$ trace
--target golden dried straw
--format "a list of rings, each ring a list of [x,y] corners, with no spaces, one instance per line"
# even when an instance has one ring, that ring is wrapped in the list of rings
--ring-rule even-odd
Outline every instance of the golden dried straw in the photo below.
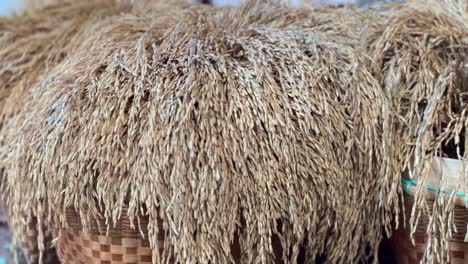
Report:
[[[11,203],[15,209],[27,204],[38,217],[58,226],[66,226],[65,209],[71,207],[79,212],[86,230],[100,212],[110,224],[118,220],[125,203],[129,206],[128,215],[133,218],[149,214],[149,239],[153,248],[165,248],[153,252],[154,262],[173,259],[183,263],[233,263],[231,248],[237,236],[242,253],[242,263],[271,263],[275,257],[272,247],[272,238],[277,235],[284,249],[282,261],[294,264],[303,245],[309,262],[321,255],[330,263],[347,263],[368,259],[367,244],[375,254],[381,238],[381,224],[391,218],[388,208],[380,206],[381,176],[386,170],[384,146],[389,144],[382,141],[383,121],[387,111],[382,89],[366,68],[368,61],[359,49],[357,37],[332,20],[320,20],[310,9],[296,9],[283,5],[251,1],[238,8],[195,7],[153,15],[124,16],[113,21],[89,38],[33,88],[34,98],[27,103],[29,111],[21,112],[21,129],[12,145],[13,149],[7,168],[9,174],[7,187],[12,190]],[[158,230],[158,218],[164,222],[164,230]],[[158,232],[164,232],[166,240],[158,241]]]
[[[393,115],[388,133],[393,143],[390,158],[392,171],[385,179],[389,196],[387,203],[397,204],[401,193],[399,185],[401,178],[407,176],[418,179],[419,183],[410,221],[410,229],[414,232],[421,214],[429,214],[429,206],[434,208],[428,228],[428,245],[423,261],[437,260],[440,264],[448,262],[448,243],[453,231],[453,203],[454,193],[448,194],[440,192],[435,202],[431,204],[425,199],[424,186],[434,156],[449,157],[467,161],[468,153],[464,151],[468,145],[468,140],[466,132],[468,125],[468,0],[452,0],[436,1],[428,0],[411,2],[389,12],[380,36],[373,42],[371,51],[374,59],[373,71],[383,87],[387,95],[392,101]],[[467,170],[460,181],[459,191],[468,192]]]
[[[72,2],[69,0],[21,0],[23,6],[25,10],[32,11],[32,12],[53,6],[55,6],[63,4],[67,2]],[[128,4],[134,0],[114,0],[115,3],[120,4]],[[83,2],[91,2],[88,0],[86,1],[80,1]],[[137,0],[140,1],[147,1],[145,0]],[[95,0],[90,0],[93,1]]]
[[[0,17],[0,143],[2,149],[0,163],[0,184],[2,188],[1,196],[6,199],[8,205],[12,205],[10,194],[15,192],[14,181],[12,186],[2,186],[8,181],[9,173],[5,161],[11,153],[12,149],[9,143],[16,137],[21,121],[20,111],[29,111],[27,102],[32,98],[32,86],[37,83],[42,75],[73,53],[80,44],[84,36],[91,34],[87,30],[98,21],[102,20],[106,17],[130,10],[130,6],[117,4],[112,0],[74,1],[69,0],[56,5],[51,5],[33,12],[26,11],[21,14],[14,15],[7,17]],[[24,206],[17,208],[8,206],[10,218],[14,233],[19,236],[29,233],[29,222],[23,219],[30,214],[29,207]],[[39,241],[43,239],[44,234],[40,233]],[[37,225],[43,225],[42,221],[37,221]]]
[[[43,8],[47,6],[54,5],[58,4],[64,1],[58,0],[22,0],[23,5],[25,8],[30,10],[39,9]]]

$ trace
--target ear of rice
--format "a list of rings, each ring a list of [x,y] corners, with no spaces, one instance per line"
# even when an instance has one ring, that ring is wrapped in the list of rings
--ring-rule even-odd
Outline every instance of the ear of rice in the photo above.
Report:
[[[345,36],[339,25],[328,27],[309,10],[250,2],[238,8],[193,7],[183,11],[165,11],[159,16],[152,15],[124,16],[113,21],[99,33],[89,37],[77,51],[61,63],[33,88],[34,97],[28,103],[29,111],[21,113],[22,123],[9,164],[9,187],[20,193],[31,193],[29,197],[11,196],[14,207],[26,203],[34,212],[56,226],[66,226],[65,209],[71,207],[79,211],[85,231],[100,211],[111,225],[118,220],[124,203],[129,205],[128,215],[133,219],[145,214],[150,215],[149,236],[156,262],[171,259],[186,263],[233,263],[231,247],[237,239],[242,252],[242,263],[271,263],[275,258],[272,241],[276,236],[286,250],[281,257],[284,262],[296,262],[302,245],[310,262],[320,254],[331,263],[368,260],[367,244],[375,254],[382,236],[380,227],[391,216],[379,202],[381,175],[386,168],[382,146],[384,96],[377,82],[366,69],[367,60]],[[158,232],[164,232],[166,241],[158,241]],[[157,230],[159,218],[164,222],[164,230]]]
[[[32,12],[27,12],[23,14],[0,18],[0,142],[2,150],[0,168],[2,173],[1,177],[2,193],[3,199],[7,200],[9,214],[13,230],[16,236],[23,236],[29,233],[29,223],[37,223],[41,230],[44,224],[41,218],[36,221],[35,214],[31,214],[31,209],[20,202],[26,193],[17,193],[15,178],[6,162],[7,158],[14,152],[10,143],[14,141],[22,121],[18,113],[30,110],[27,103],[33,96],[31,88],[40,80],[42,75],[52,69],[76,50],[86,36],[90,34],[88,30],[92,25],[108,16],[130,10],[130,5],[117,5],[114,1],[98,0],[92,1],[69,1],[54,5]],[[44,250],[44,245],[42,244],[45,234],[40,231],[38,239],[40,251]],[[47,192],[43,188],[36,191]]]
[[[468,64],[468,2],[464,0],[445,1],[418,1],[410,3],[397,10],[393,10],[385,23],[387,25],[373,45],[374,63],[374,71],[392,102],[394,114],[390,131],[391,137],[394,142],[392,158],[395,176],[387,178],[389,189],[397,189],[402,176],[409,172],[409,176],[417,179],[419,183],[411,218],[411,230],[415,230],[419,217],[430,205],[434,208],[428,228],[429,241],[423,262],[429,259],[436,259],[442,263],[448,262],[448,242],[452,233],[453,217],[451,213],[453,196],[440,192],[437,201],[431,204],[425,199],[424,188],[433,156],[449,157],[467,161],[468,154],[465,150],[468,142],[466,134],[468,121],[467,116],[468,102],[466,97],[468,86],[466,85]],[[461,191],[468,192],[468,179],[465,171],[459,187]],[[441,187],[445,184],[441,178]],[[396,203],[396,194],[392,200]]]
[[[59,0],[21,0],[22,3],[25,8],[30,10],[39,9],[49,5],[57,4],[61,1]]]
[[[23,6],[26,11],[30,12],[34,12],[49,8],[49,7],[58,6],[66,4],[77,4],[81,5],[82,4],[86,5],[95,0],[89,1],[78,1],[81,3],[77,3],[77,1],[71,0],[21,0]],[[130,0],[113,0],[114,3],[119,4],[126,4],[130,3]],[[147,2],[151,0],[144,0]]]
[[[129,5],[116,5],[114,0],[96,0],[76,3],[68,1],[58,5],[50,6],[34,14],[18,15],[0,18],[0,59],[2,66],[0,73],[2,84],[0,91],[2,103],[1,116],[3,122],[21,109],[20,101],[24,99],[25,93],[29,92],[31,86],[37,82],[39,76],[62,61],[79,46],[82,38],[87,34],[86,30],[98,21],[107,16],[129,10]]]

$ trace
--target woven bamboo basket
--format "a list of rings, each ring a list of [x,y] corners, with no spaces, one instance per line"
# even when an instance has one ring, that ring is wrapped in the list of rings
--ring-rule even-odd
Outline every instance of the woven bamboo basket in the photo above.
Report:
[[[426,215],[422,215],[419,221],[414,237],[414,246],[410,238],[409,231],[401,228],[392,236],[391,241],[392,248],[397,264],[414,264],[419,263],[423,257],[426,247],[426,228],[429,222],[429,217]],[[457,229],[457,233],[453,233],[453,237],[449,243],[449,249],[450,263],[455,264],[468,264],[468,243],[464,242],[465,235],[467,231],[468,215],[468,210],[464,204],[464,198],[457,196],[455,200],[454,219],[454,223]],[[404,181],[403,186],[406,191],[405,196],[405,205],[406,221],[410,218],[412,208],[414,201],[413,197],[416,192],[416,183],[409,181]],[[428,189],[426,194],[426,198],[433,201],[435,198],[435,192]]]
[[[148,219],[141,217],[140,222],[141,231],[138,227],[138,224],[134,222],[136,229],[132,228],[131,222],[127,215],[127,211],[124,207],[121,218],[112,229],[106,230],[105,220],[101,219],[91,227],[90,234],[86,236],[82,231],[82,227],[79,215],[73,210],[67,210],[67,216],[68,228],[60,230],[58,234],[57,251],[61,262],[65,264],[71,263],[76,264],[104,264],[108,263],[121,264],[140,263],[144,264],[148,263],[152,263],[152,255],[149,241],[142,234],[147,238],[148,230],[147,232]],[[165,239],[162,235],[159,239]]]
[[[62,264],[137,264],[148,264],[152,263],[152,253],[149,241],[142,236],[143,233],[147,238],[148,230],[147,232],[148,218],[140,218],[140,224],[141,230],[131,228],[131,222],[127,215],[127,211],[124,207],[120,221],[110,230],[105,230],[105,223],[104,219],[99,219],[99,223],[95,223],[91,228],[90,235],[85,235],[82,231],[81,221],[79,215],[73,210],[67,210],[67,216],[68,228],[59,230],[57,233],[58,240],[56,246],[58,255]],[[279,238],[274,237],[272,242],[276,259],[276,263],[281,263],[282,247]],[[242,254],[236,238],[232,250],[233,258],[236,263],[240,263]],[[160,235],[159,240],[165,240],[164,235]],[[158,227],[162,231],[162,224]],[[97,227],[102,226],[104,230]],[[135,227],[138,226],[135,222]]]

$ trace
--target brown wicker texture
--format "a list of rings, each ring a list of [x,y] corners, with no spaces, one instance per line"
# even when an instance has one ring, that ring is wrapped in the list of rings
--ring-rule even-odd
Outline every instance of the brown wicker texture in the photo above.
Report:
[[[148,231],[147,232],[148,221],[148,217],[140,217],[140,226],[136,220],[133,224],[134,228],[132,228],[132,224],[128,216],[127,212],[127,208],[123,208],[120,219],[113,227],[108,230],[106,228],[106,223],[104,218],[99,218],[98,221],[92,223],[89,233],[99,235],[112,237],[140,239],[144,235],[146,238]],[[74,210],[70,209],[66,211],[68,229],[77,230],[81,231],[83,228],[81,222],[80,215]]]
[[[402,228],[396,231],[391,240],[392,248],[393,251],[398,264],[414,264],[419,263],[422,258],[426,248],[426,227],[430,219],[426,215],[422,215],[415,233],[415,245],[412,244],[408,231]],[[457,199],[454,214],[454,223],[458,232],[453,234],[453,238],[449,243],[450,249],[449,251],[451,264],[468,264],[468,243],[464,243],[464,236],[467,230],[468,216],[468,209],[461,205],[463,200],[461,197]],[[409,194],[405,194],[405,209],[407,222],[408,221],[414,201],[412,197],[416,190],[416,186],[411,186],[409,190]],[[433,191],[427,191],[428,195],[427,194],[428,199],[435,197]]]
[[[122,238],[111,237],[96,235],[84,236],[81,231],[70,230],[62,230],[59,241],[57,245],[58,251],[61,261],[65,264],[69,263],[84,264],[109,264],[111,263],[118,264],[143,263],[141,264],[152,263],[152,255],[150,245],[148,241],[144,239]]]
[[[61,229],[58,233],[57,252],[62,263],[67,264],[131,264],[142,263],[140,264],[152,263],[152,252],[150,246],[149,241],[143,238],[142,234],[147,235],[148,218],[140,217],[140,228],[134,229],[131,226],[131,222],[127,215],[127,210],[123,209],[120,221],[111,229],[106,232],[104,219],[99,219],[99,224],[95,223],[91,228],[90,235],[83,235],[81,221],[78,214],[73,210],[67,210],[67,215],[68,229]],[[283,263],[281,259],[283,253],[281,243],[278,237],[274,236],[272,241],[276,260],[275,263]],[[237,238],[232,246],[232,255],[235,263],[240,263],[242,253]],[[158,239],[162,241],[165,239],[162,233]],[[159,228],[162,232],[163,228],[161,224]],[[135,227],[139,226],[135,222]]]
[[[131,222],[127,215],[127,211],[124,208],[121,218],[112,229],[106,230],[104,219],[99,219],[98,223],[94,223],[91,227],[90,234],[86,236],[82,231],[82,225],[78,214],[73,210],[67,210],[67,220],[70,228],[60,230],[57,249],[60,260],[65,264],[71,263],[75,264],[101,264],[116,263],[114,264],[152,263],[152,255],[150,245],[148,240],[144,238],[142,234],[147,235],[148,218],[140,217],[140,223],[141,231],[136,222],[135,225],[136,229],[132,228]],[[165,239],[162,235],[159,239]]]

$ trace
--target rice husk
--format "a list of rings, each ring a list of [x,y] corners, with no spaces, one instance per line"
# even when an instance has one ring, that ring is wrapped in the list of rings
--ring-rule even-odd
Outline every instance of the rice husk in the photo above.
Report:
[[[87,30],[96,22],[102,20],[106,17],[130,10],[130,6],[118,4],[110,0],[94,0],[92,1],[63,1],[59,4],[49,6],[45,8],[10,16],[0,17],[0,138],[1,150],[0,171],[0,185],[2,189],[1,196],[6,202],[10,217],[10,223],[16,238],[21,242],[34,246],[27,235],[35,232],[34,226],[39,226],[41,231],[44,226],[42,219],[35,219],[27,206],[13,207],[12,197],[10,194],[15,192],[14,181],[12,186],[6,186],[8,181],[9,173],[6,162],[7,158],[12,152],[12,147],[9,143],[14,140],[19,129],[19,125],[22,121],[19,115],[20,111],[29,111],[27,102],[31,99],[31,87],[38,82],[40,77],[76,50],[84,36],[91,34]],[[40,232],[38,239],[41,243],[38,248],[28,248],[26,252],[44,252],[44,246],[42,241],[51,235]],[[42,256],[29,255],[29,259],[32,263],[42,260]]]
[[[10,201],[15,213],[25,204],[40,218],[57,227],[67,227],[65,210],[72,207],[80,214],[85,234],[98,214],[104,216],[111,227],[120,217],[123,207],[127,205],[129,218],[149,217],[148,238],[153,249],[153,263],[171,260],[184,263],[233,263],[232,245],[237,242],[242,252],[241,263],[272,263],[275,257],[271,240],[276,236],[282,244],[282,262],[295,263],[302,247],[309,262],[320,256],[328,263],[346,263],[366,261],[377,251],[382,236],[381,227],[392,216],[386,207],[380,206],[382,192],[381,175],[386,171],[385,152],[389,143],[382,139],[383,122],[388,110],[382,90],[365,66],[369,63],[359,48],[357,36],[332,19],[321,20],[309,9],[296,9],[273,3],[258,3],[251,1],[238,8],[213,8],[199,6],[172,12],[165,10],[159,16],[149,15],[123,16],[102,27],[101,31],[86,39],[74,53],[55,68],[34,87],[32,100],[27,102],[29,110],[20,113],[21,126],[6,167],[9,172],[7,187],[13,190]],[[165,241],[158,241],[159,232],[164,232]],[[163,230],[158,229],[159,221],[163,221]],[[29,197],[20,197],[20,193],[29,193]]]
[[[32,14],[25,12],[24,14],[0,18],[0,60],[2,67],[0,71],[0,78],[2,85],[0,89],[0,111],[2,124],[15,115],[23,108],[22,102],[30,91],[32,86],[38,81],[39,77],[62,61],[80,45],[80,38],[89,34],[86,30],[90,28],[98,21],[108,16],[130,10],[130,6],[117,4],[112,0],[95,0],[86,2],[62,1],[61,4],[49,6]]]
[[[21,1],[25,9],[34,10],[43,8],[47,6],[59,4],[62,1],[58,0],[23,0]]]
[[[454,231],[453,220],[454,192],[446,193],[438,191],[438,197],[433,203],[425,199],[425,185],[430,169],[433,156],[449,157],[467,161],[468,154],[465,150],[468,144],[466,133],[468,125],[468,58],[468,2],[464,0],[428,1],[411,2],[389,12],[384,28],[377,39],[373,40],[371,52],[374,59],[373,72],[379,80],[387,95],[392,101],[393,114],[389,134],[393,143],[390,158],[392,171],[385,179],[389,196],[387,203],[397,203],[401,196],[400,181],[404,176],[419,180],[414,206],[411,213],[410,230],[414,234],[421,214],[428,214],[431,220],[427,228],[428,241],[423,263],[436,260],[440,263],[449,263],[448,249],[450,239]],[[468,179],[466,169],[459,183],[459,191],[468,192]],[[440,187],[444,187],[444,181],[440,178]],[[429,207],[433,207],[433,211],[429,214]]]
[[[39,11],[46,8],[63,4],[67,2],[71,2],[71,0],[21,0],[23,8],[29,12],[32,12]],[[115,3],[120,4],[124,4],[126,5],[134,1],[132,0],[114,0]],[[86,0],[88,1],[80,1],[84,3],[87,2],[89,3],[96,0],[90,0],[92,1]],[[145,0],[137,0],[140,1],[147,1]]]

